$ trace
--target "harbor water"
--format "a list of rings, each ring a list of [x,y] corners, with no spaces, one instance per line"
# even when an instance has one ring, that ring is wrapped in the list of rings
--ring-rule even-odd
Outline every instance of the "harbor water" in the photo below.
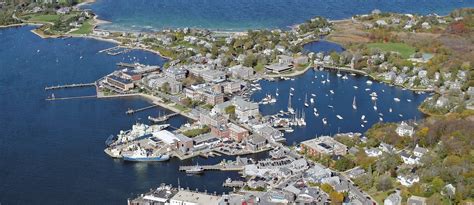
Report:
[[[0,29],[0,58],[0,126],[2,130],[0,136],[0,204],[125,204],[127,198],[146,191],[163,183],[172,183],[177,186],[179,178],[181,186],[221,193],[230,190],[220,186],[228,177],[239,178],[236,172],[210,172],[200,176],[188,176],[183,172],[178,172],[179,165],[214,164],[233,157],[220,157],[209,159],[198,158],[181,162],[176,159],[163,163],[130,163],[112,159],[103,152],[107,137],[120,131],[130,129],[133,123],[138,122],[148,123],[147,115],[157,116],[160,110],[152,109],[132,115],[125,114],[128,108],[140,108],[150,105],[141,98],[84,99],[49,101],[44,100],[52,93],[57,97],[92,95],[96,91],[92,88],[87,88],[45,91],[45,86],[62,84],[92,82],[118,68],[114,65],[119,62],[133,62],[138,61],[145,64],[160,65],[164,63],[163,59],[149,52],[135,51],[123,55],[111,56],[97,51],[114,46],[113,44],[90,39],[75,38],[59,39],[42,39],[30,32],[33,27],[21,27],[17,28]],[[178,116],[170,119],[169,123],[176,128],[187,122],[186,118]]]

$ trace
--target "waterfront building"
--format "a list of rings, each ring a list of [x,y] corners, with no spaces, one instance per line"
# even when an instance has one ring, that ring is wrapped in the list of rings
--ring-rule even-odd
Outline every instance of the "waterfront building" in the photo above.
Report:
[[[145,194],[143,194],[138,197],[134,199],[129,199],[127,205],[162,205],[169,204],[170,200],[178,191],[178,190],[174,188],[173,189],[171,185],[166,185],[162,184],[161,186]]]
[[[309,61],[308,57],[306,56],[299,56],[295,58],[294,57],[293,63],[296,65],[303,65],[308,63]]]
[[[284,140],[283,136],[285,135],[282,132],[275,128],[269,125],[263,124],[262,125],[258,125],[254,126],[253,127],[254,132],[261,135],[271,139],[273,139],[273,141],[280,141]]]
[[[229,137],[233,139],[238,142],[242,142],[241,141],[246,139],[249,135],[249,131],[233,123],[229,123],[228,125],[230,133],[229,132]]]
[[[241,82],[237,81],[229,81],[221,84],[223,88],[223,92],[227,94],[229,94],[236,93],[241,91]]]
[[[190,138],[182,134],[178,134],[176,135],[177,141],[177,148],[181,151],[186,153],[187,152],[193,148],[194,144],[193,139]]]
[[[279,55],[278,58],[278,63],[281,64],[288,64],[288,65],[293,63],[293,58],[289,56],[285,55]]]
[[[181,134],[177,135],[167,130],[162,130],[154,133],[153,134],[154,137],[160,140],[167,145],[169,145],[175,148],[179,149],[183,151],[187,151],[192,148],[193,144],[193,140]]]
[[[142,79],[142,74],[140,73],[138,73],[132,70],[127,70],[122,72],[121,73],[122,77],[127,78],[125,79],[129,79],[133,81],[137,81]]]
[[[254,76],[254,72],[253,68],[248,67],[241,65],[237,65],[229,68],[228,67],[229,72],[233,78],[241,79],[245,79],[246,80]]]
[[[247,149],[248,149],[255,152],[255,151],[259,151],[264,148],[267,144],[267,139],[262,136],[257,134],[252,134],[254,135],[249,136],[247,140],[246,139],[247,145]]]
[[[221,196],[206,194],[208,193],[195,192],[187,190],[179,190],[179,192],[174,195],[170,200],[170,205],[218,205],[223,202],[223,197]]]
[[[106,77],[106,83],[107,83],[113,87],[118,89],[123,92],[129,91],[130,90],[134,88],[134,84],[131,80],[114,75],[110,75]]]
[[[232,99],[232,103],[235,107],[235,113],[238,119],[242,122],[246,122],[251,119],[256,117],[259,113],[259,105],[256,103],[251,102],[247,101],[241,97],[237,96]]]
[[[291,71],[293,66],[290,64],[286,64],[276,63],[274,64],[266,65],[265,67],[267,71],[268,72],[278,74],[286,72]]]
[[[301,146],[307,153],[308,154],[312,156],[331,155],[345,155],[347,152],[347,146],[333,139],[332,137],[328,136],[322,136],[317,138],[301,142]]]

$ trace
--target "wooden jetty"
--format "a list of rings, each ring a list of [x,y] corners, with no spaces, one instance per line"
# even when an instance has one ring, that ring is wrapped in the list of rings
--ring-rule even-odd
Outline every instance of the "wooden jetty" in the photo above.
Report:
[[[45,87],[45,90],[64,89],[66,88],[70,88],[87,87],[94,86],[97,84],[93,83],[79,83],[77,84],[60,85],[55,86],[51,86]]]
[[[56,97],[52,97],[45,99],[48,101],[63,100],[79,99],[95,98],[97,98],[97,96],[95,95],[91,95],[89,96],[81,96],[65,97],[59,97],[61,98]]]
[[[126,111],[126,114],[134,114],[134,113],[143,111],[149,109],[159,106],[157,105],[152,105],[142,108],[137,109],[133,110],[135,109],[130,109]]]
[[[103,53],[104,52],[108,54],[108,55],[112,55],[113,56],[125,53],[130,52],[132,49],[125,47],[120,46],[116,46],[114,47],[113,47],[101,50],[100,52],[99,50],[99,53]]]
[[[199,165],[199,167],[202,167],[205,171],[209,170],[210,171],[218,171],[216,170],[223,171],[242,171],[244,168],[244,166],[240,165],[224,165],[218,164],[216,165]],[[190,166],[181,166],[179,167],[179,171],[186,171],[192,169],[196,167],[197,166],[194,165]]]
[[[165,115],[157,117],[157,118],[149,116],[148,117],[149,120],[154,123],[158,123],[166,121],[170,118],[175,116],[180,114],[178,113],[171,113],[166,115]]]

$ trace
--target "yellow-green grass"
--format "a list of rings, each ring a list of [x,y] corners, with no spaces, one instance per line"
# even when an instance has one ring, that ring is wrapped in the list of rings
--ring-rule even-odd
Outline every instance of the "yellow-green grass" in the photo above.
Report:
[[[398,52],[404,58],[408,58],[416,52],[415,48],[411,46],[404,43],[371,43],[367,44],[368,48],[376,48],[389,52],[389,51],[394,52]]]
[[[85,21],[79,29],[72,32],[70,33],[75,34],[88,34],[92,33],[93,27],[92,22],[91,24],[91,20],[87,20],[89,21]]]

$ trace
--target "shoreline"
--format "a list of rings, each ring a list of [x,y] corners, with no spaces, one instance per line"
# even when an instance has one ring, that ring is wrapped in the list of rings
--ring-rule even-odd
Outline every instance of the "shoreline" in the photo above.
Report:
[[[97,99],[110,99],[114,98],[133,97],[138,97],[150,103],[178,114],[189,119],[196,121],[200,120],[199,119],[193,116],[189,115],[189,114],[169,105],[165,103],[161,102],[162,99],[158,97],[142,93],[133,93],[131,94],[108,95],[97,95]]]

